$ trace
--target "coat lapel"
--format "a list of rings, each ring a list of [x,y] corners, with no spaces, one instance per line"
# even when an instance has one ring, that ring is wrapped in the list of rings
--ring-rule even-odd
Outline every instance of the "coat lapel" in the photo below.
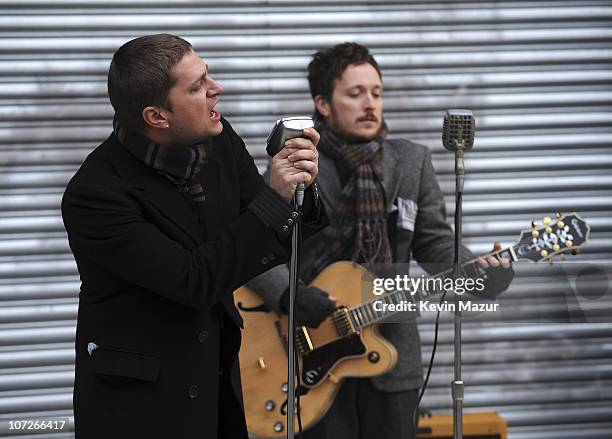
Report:
[[[194,215],[186,201],[171,181],[161,175],[157,174],[159,178],[152,179],[145,188],[145,192],[149,201],[156,206],[161,213],[173,222],[186,233],[187,233],[196,245],[201,241],[201,226]]]
[[[119,175],[134,186],[143,190],[147,198],[157,209],[164,216],[171,221],[191,238],[195,244],[201,241],[201,226],[178,190],[170,181],[153,169],[145,165],[116,142],[113,149],[112,158],[113,164]]]
[[[337,212],[336,209],[340,200],[342,189],[340,180],[333,160],[323,153],[321,153],[319,157],[317,181],[319,188],[319,195],[327,212],[330,217],[335,217]]]
[[[219,182],[219,163],[215,158],[211,158],[203,166],[198,176],[203,188],[205,199],[199,206],[200,211],[204,221],[204,227],[205,239],[211,240],[220,228],[220,223],[221,219],[218,213],[220,209],[219,191],[220,187]]]
[[[387,203],[387,212],[394,210],[393,206],[398,194],[401,181],[401,173],[406,172],[406,169],[401,169],[396,165],[402,162],[399,152],[394,141],[389,139],[385,140],[382,152],[382,162],[381,162],[383,181]]]

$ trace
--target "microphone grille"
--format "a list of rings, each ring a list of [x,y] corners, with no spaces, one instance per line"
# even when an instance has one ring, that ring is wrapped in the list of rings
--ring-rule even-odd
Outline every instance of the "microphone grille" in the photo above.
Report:
[[[443,144],[446,149],[452,151],[457,150],[458,144],[462,144],[465,151],[472,149],[474,141],[475,131],[475,120],[473,114],[470,110],[458,109],[448,110],[444,118],[443,129]]]

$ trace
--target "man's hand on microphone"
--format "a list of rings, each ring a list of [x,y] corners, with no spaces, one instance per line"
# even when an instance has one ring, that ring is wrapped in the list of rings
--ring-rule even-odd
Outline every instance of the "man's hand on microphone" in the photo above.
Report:
[[[290,204],[298,184],[303,182],[307,188],[314,180],[318,173],[318,154],[316,147],[320,138],[319,134],[314,128],[308,128],[303,131],[305,137],[294,138],[286,141],[283,148],[271,159],[269,174],[269,186]]]

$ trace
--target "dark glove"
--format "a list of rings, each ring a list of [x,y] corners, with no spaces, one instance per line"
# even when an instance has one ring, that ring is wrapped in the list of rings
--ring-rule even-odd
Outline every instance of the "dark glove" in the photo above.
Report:
[[[299,285],[296,294],[295,319],[297,325],[316,328],[336,309],[336,303],[329,299],[329,294],[317,288],[310,286]],[[289,306],[289,289],[287,289],[280,298],[280,308],[286,314]]]

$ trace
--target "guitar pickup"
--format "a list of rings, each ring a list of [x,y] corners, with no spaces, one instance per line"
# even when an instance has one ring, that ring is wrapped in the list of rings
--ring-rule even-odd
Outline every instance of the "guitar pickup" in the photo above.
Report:
[[[302,326],[296,328],[295,339],[296,346],[297,350],[300,354],[305,354],[313,351],[314,347],[309,333],[306,327]],[[288,349],[288,337],[281,324],[279,320],[275,321],[275,325],[278,335],[281,340],[286,353],[287,353]]]
[[[355,326],[350,316],[349,310],[346,306],[342,306],[334,313],[332,318],[337,332],[340,336],[346,336],[358,333],[358,331]]]
[[[299,351],[302,355],[313,351],[314,347],[311,339],[307,329],[304,325],[296,328],[296,337],[295,341]]]

